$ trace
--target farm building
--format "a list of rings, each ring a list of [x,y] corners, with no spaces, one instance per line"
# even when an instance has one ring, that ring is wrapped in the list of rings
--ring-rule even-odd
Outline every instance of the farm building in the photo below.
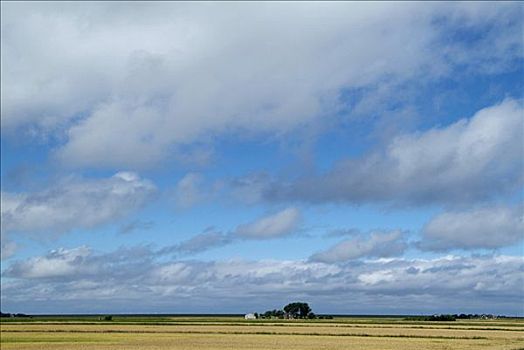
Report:
[[[253,313],[249,313],[245,315],[245,319],[247,320],[256,319],[256,317]]]

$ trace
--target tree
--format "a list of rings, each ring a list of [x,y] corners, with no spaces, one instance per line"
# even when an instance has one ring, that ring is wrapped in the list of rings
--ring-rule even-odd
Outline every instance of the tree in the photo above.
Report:
[[[286,318],[298,318],[307,319],[305,318],[313,319],[317,318],[308,304],[303,302],[295,302],[287,305],[281,310],[269,310],[263,313],[259,314],[260,318],[265,319],[277,318],[281,319]]]
[[[307,303],[301,303],[301,305],[299,307],[300,316],[301,318],[305,318],[309,317],[310,313],[311,314],[315,315],[312,312],[312,310]]]
[[[307,303],[301,302],[295,302],[289,304],[284,307],[284,311],[287,313],[290,318],[308,318],[308,317],[312,310],[311,309]]]

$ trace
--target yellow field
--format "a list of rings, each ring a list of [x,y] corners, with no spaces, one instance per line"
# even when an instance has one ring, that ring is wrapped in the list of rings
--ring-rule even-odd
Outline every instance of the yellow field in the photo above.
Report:
[[[194,317],[195,318],[164,318],[159,321],[127,320],[123,318],[112,322],[100,322],[84,320],[69,321],[65,319],[61,320],[2,322],[0,331],[1,349],[132,349],[199,349],[204,350],[233,349],[237,350],[248,349],[371,349],[376,350],[397,349],[407,350],[414,349],[524,349],[524,322],[519,320],[500,320],[441,322],[407,322],[400,319],[358,319],[346,318],[336,319],[329,322],[309,321],[246,321],[235,318],[210,319]]]

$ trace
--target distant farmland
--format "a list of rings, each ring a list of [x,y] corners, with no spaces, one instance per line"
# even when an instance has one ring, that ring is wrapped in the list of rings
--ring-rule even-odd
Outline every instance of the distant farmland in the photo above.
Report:
[[[499,349],[509,350],[524,349],[524,319],[468,320],[445,322],[410,321],[400,317],[336,317],[330,320],[245,320],[238,316],[138,316],[114,316],[111,321],[102,321],[96,316],[65,316],[3,319],[1,323],[1,349],[8,349],[157,349],[196,349],[207,350],[230,349],[326,349],[340,350],[345,349],[381,350],[394,349]]]

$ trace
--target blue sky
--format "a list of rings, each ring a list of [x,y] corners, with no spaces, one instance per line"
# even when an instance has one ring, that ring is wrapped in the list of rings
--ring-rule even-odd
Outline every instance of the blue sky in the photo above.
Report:
[[[2,3],[2,99],[1,123],[2,311],[34,313],[128,313],[249,312],[276,308],[295,300],[307,300],[319,313],[400,314],[481,312],[524,315],[523,202],[524,151],[522,3],[173,3],[166,2]]]

